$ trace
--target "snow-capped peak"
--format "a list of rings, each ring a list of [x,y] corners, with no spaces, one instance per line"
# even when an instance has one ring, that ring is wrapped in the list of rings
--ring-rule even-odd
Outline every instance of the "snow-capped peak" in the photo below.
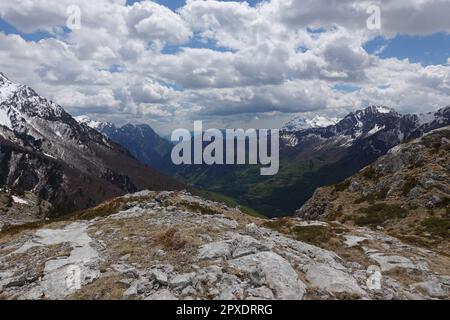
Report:
[[[80,124],[83,124],[95,130],[100,131],[105,127],[110,125],[110,124],[106,122],[102,122],[93,120],[89,117],[86,115],[81,115],[83,116],[78,116],[73,118]]]
[[[320,115],[316,115],[315,117],[309,118],[302,116],[297,117],[285,124],[283,128],[284,131],[293,132],[305,130],[313,128],[318,128],[331,126],[337,124],[338,120],[334,118],[329,118],[325,116]]]
[[[418,124],[421,125],[428,124],[434,121],[435,120],[437,120],[437,117],[435,113],[430,112],[424,114],[422,113],[417,115]]]
[[[372,114],[389,114],[398,115],[397,111],[389,107],[385,106],[369,106],[368,108],[361,110],[357,111],[356,114],[365,114],[363,115]]]
[[[19,119],[24,119],[38,117],[44,119],[48,119],[55,120],[59,118],[67,116],[63,108],[51,101],[39,95],[31,88],[25,85],[18,84],[11,81],[1,73],[0,78],[0,102],[2,113],[8,117],[13,122]]]
[[[13,83],[5,76],[0,72],[0,103],[7,100],[12,97],[14,93],[18,90],[20,86],[17,84]]]
[[[387,113],[396,112],[392,109],[384,106],[377,106],[373,108],[379,113],[385,113],[383,114]]]
[[[450,114],[450,106],[445,107],[434,112],[422,113],[416,114],[414,115],[416,118],[418,125],[429,125],[434,122],[439,122],[443,123],[446,122]]]

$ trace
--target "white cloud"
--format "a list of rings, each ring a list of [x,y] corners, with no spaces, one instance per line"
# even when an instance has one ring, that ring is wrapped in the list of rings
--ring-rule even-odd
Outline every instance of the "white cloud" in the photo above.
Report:
[[[130,87],[130,94],[135,102],[140,103],[161,103],[170,101],[175,96],[175,92],[171,89],[167,87],[157,83],[151,80],[149,80],[143,83],[137,83]]]
[[[188,41],[192,34],[192,33],[183,20],[176,13],[165,7],[149,1],[145,1],[140,3],[138,2],[129,8],[126,19],[130,33],[133,33],[147,41],[158,41],[162,43],[177,44],[182,44]]]
[[[410,34],[426,34],[450,31],[450,21],[446,16],[450,7],[449,0],[380,0],[382,30],[371,31],[366,28],[367,8],[373,1],[268,0],[254,7],[244,2],[189,0],[177,13],[153,1],[143,1],[127,6],[125,0],[59,0],[12,0],[0,2],[0,17],[22,32],[28,33],[43,30],[51,33],[52,38],[26,42],[20,35],[6,35],[0,32],[0,69],[12,79],[30,85],[75,113],[96,113],[120,122],[138,117],[143,121],[152,119],[166,126],[178,126],[177,121],[205,117],[216,123],[254,123],[260,119],[264,125],[285,117],[284,113],[312,111],[333,113],[363,107],[368,104],[384,103],[405,111],[424,111],[448,104],[450,64],[425,67],[405,60],[382,59],[363,50],[364,42],[378,35],[391,36],[397,33]],[[74,4],[81,8],[81,29],[66,33],[60,32],[67,21],[67,7]],[[362,89],[351,92],[344,92],[334,89],[335,83],[347,83]],[[164,54],[167,45],[175,48],[175,54]],[[192,38],[198,43],[205,43],[204,48],[193,48]],[[310,28],[319,30],[310,33]]]

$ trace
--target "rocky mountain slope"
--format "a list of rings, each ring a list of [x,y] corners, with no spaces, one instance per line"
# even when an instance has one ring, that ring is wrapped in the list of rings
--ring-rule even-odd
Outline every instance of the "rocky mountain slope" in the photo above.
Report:
[[[85,125],[81,125],[58,105],[39,95],[31,88],[14,83],[0,73],[0,185],[4,189],[0,194],[9,204],[12,195],[21,196],[26,193],[33,194],[29,198],[33,206],[41,208],[39,215],[58,214],[92,206],[112,197],[144,189],[152,189],[156,190],[169,189],[173,190],[181,188],[181,184],[151,168],[141,164],[124,149],[101,134]],[[4,212],[0,217],[0,221],[21,220],[12,213],[21,211],[20,206],[13,211],[9,210],[10,206],[2,206]]]
[[[0,299],[248,299],[449,299],[449,255],[405,243],[380,231],[373,231],[363,227],[353,227],[334,222],[304,222],[296,218],[265,220],[251,217],[235,209],[182,192],[143,192],[124,196],[72,216],[65,220],[4,229],[0,234]]]
[[[450,235],[450,125],[430,132],[421,137],[393,148],[384,156],[352,177],[339,184],[318,189],[313,197],[297,212],[298,216],[304,219],[322,220],[329,221],[335,220],[348,224],[383,229],[390,234],[411,242],[419,243],[426,246],[431,246],[448,252]]]
[[[350,114],[334,125],[323,127],[318,126],[293,132],[289,130],[281,132],[280,153],[280,171],[276,176],[264,177],[259,175],[260,166],[182,166],[170,169],[176,177],[199,187],[221,193],[234,198],[239,202],[254,208],[270,217],[291,215],[310,198],[318,187],[336,183],[356,173],[402,142],[419,137],[427,132],[450,124],[450,107],[444,108],[436,112],[422,115],[401,115],[392,109],[380,106],[373,106]]]

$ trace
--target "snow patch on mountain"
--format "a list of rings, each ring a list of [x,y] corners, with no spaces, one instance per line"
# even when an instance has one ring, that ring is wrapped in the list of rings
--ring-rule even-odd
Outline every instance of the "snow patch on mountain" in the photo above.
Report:
[[[386,126],[382,125],[384,126],[381,126],[381,127],[376,124],[375,127],[368,132],[367,135],[372,135],[380,131],[385,129]]]
[[[297,117],[285,124],[282,130],[290,132],[294,132],[299,131],[315,128],[327,127],[335,124],[339,121],[335,118],[329,118],[325,116],[318,115],[312,118],[308,118],[303,116]]]
[[[12,127],[11,120],[9,116],[8,111],[3,109],[0,109],[0,125],[4,126],[11,129]]]
[[[393,112],[393,109],[383,106],[377,106],[376,109],[377,112],[382,113],[389,113]]]
[[[292,134],[288,133],[290,134],[285,134],[281,136],[282,139],[286,145],[287,146],[291,147],[295,147],[299,142],[297,137],[293,134]]]
[[[5,77],[1,75],[0,76],[0,103],[11,98],[14,93],[18,90],[19,86],[20,85],[15,84],[10,81]]]
[[[385,106],[371,106],[367,108],[359,111],[356,113],[362,113],[366,114],[370,113],[377,114],[396,114],[398,115],[397,111],[392,108]]]
[[[28,201],[25,200],[21,198],[16,196],[12,196],[12,200],[16,203],[21,204],[25,204],[25,205],[29,204]]]
[[[98,131],[101,131],[105,126],[110,125],[109,123],[98,121],[93,120],[89,117],[85,115],[81,115],[83,116],[78,116],[73,118],[80,124],[82,124],[86,125],[91,128]]]
[[[422,114],[417,114],[418,119],[418,123],[419,125],[423,125],[428,124],[436,120],[438,120],[436,114],[429,112],[430,113]]]
[[[57,158],[49,154],[44,152],[43,154],[46,156],[55,160],[57,160]]]

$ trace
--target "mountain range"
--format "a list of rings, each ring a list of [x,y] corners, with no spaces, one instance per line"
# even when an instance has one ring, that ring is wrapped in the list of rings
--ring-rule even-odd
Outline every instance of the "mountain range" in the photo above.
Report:
[[[0,299],[144,299],[148,300],[259,299],[448,299],[450,292],[450,278],[448,274],[449,196],[450,106],[424,115],[401,115],[389,107],[375,106],[354,112],[337,122],[295,119],[281,131],[280,173],[272,177],[260,177],[258,166],[174,166],[167,158],[173,145],[160,137],[147,125],[126,125],[121,127],[80,117],[74,118],[61,107],[26,86],[15,84],[0,74]],[[222,195],[192,188],[144,164],[152,164],[175,176],[232,197],[271,216],[291,216],[268,219],[251,212]],[[78,285],[67,285],[72,271],[79,272]]]
[[[431,113],[402,115],[390,108],[383,106],[372,106],[349,114],[339,121],[321,116],[312,119],[296,118],[285,125],[280,134],[280,170],[277,175],[266,177],[259,175],[259,166],[247,165],[207,166],[174,166],[170,160],[172,143],[160,137],[150,126],[129,124],[119,127],[113,124],[94,121],[84,116],[74,118],[53,102],[40,96],[29,87],[13,83],[2,74],[0,78],[0,96],[1,184],[20,193],[30,192],[33,203],[37,201],[44,207],[39,210],[60,212],[88,207],[113,196],[144,189],[167,190],[179,189],[185,186],[179,180],[194,187],[225,195],[269,217],[291,215],[307,201],[318,187],[340,182],[373,162],[392,148],[406,141],[419,137],[432,130],[450,124],[450,106]],[[152,168],[165,172],[161,173]]]
[[[258,174],[260,166],[189,166],[171,167],[166,169],[179,179],[196,186],[218,192],[237,199],[238,202],[251,206],[267,216],[289,216],[312,196],[317,187],[337,183],[354,174],[380,157],[399,144],[418,137],[429,131],[450,124],[450,106],[436,112],[423,115],[402,115],[388,107],[373,106],[352,113],[333,125],[322,127],[313,127],[297,131],[283,130],[280,135],[280,171],[276,176],[263,177]]]
[[[127,150],[88,126],[79,123],[59,105],[39,95],[30,87],[14,83],[0,73],[0,183],[3,194],[12,192],[26,198],[30,205],[41,208],[35,213],[41,215],[60,215],[66,212],[87,208],[113,197],[145,189],[163,190],[184,188],[183,184],[137,161]],[[7,211],[4,216],[9,216]]]
[[[138,159],[144,163],[155,166],[180,180],[197,187],[226,195],[245,205],[249,206],[270,217],[290,215],[307,201],[318,187],[336,183],[354,174],[386,153],[396,145],[421,136],[425,133],[437,128],[450,124],[450,106],[437,111],[424,114],[415,114],[401,115],[393,109],[385,106],[371,106],[365,109],[350,113],[340,121],[320,116],[310,119],[298,117],[289,122],[280,131],[280,172],[272,177],[262,177],[258,174],[259,166],[245,165],[209,166],[205,165],[193,166],[174,166],[170,160],[171,143],[161,138],[147,125],[127,125],[118,129],[112,124],[98,123],[89,120],[90,124],[111,139],[125,147]]]

